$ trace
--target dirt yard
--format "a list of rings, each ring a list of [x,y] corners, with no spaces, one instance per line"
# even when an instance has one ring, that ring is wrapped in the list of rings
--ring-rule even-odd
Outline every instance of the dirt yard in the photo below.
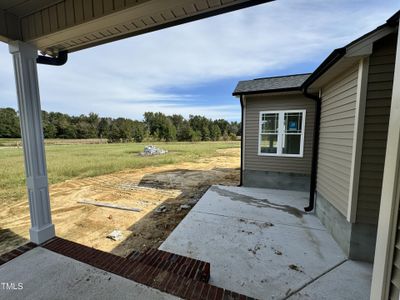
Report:
[[[222,155],[214,157],[201,159],[194,163],[182,163],[157,167],[150,167],[126,171],[90,178],[69,180],[64,182],[52,185],[50,189],[53,222],[56,227],[56,234],[61,237],[92,247],[126,257],[132,250],[141,251],[150,247],[158,247],[185,216],[191,208],[208,188],[211,184],[235,185],[239,184],[239,148],[232,149],[216,150]],[[0,254],[8,251],[25,242],[28,237],[30,223],[29,210],[27,201],[20,201],[0,210]],[[83,200],[96,201],[141,209],[140,213],[77,203]],[[119,230],[122,234],[122,239],[117,242],[106,237],[114,230]]]

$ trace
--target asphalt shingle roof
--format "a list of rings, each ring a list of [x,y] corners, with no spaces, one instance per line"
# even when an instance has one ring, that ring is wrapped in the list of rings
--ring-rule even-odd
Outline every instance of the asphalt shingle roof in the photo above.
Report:
[[[249,93],[268,91],[292,89],[300,88],[303,83],[312,73],[306,73],[308,74],[303,74],[283,76],[263,78],[256,79],[243,81],[240,81],[237,85],[232,95],[237,95]]]

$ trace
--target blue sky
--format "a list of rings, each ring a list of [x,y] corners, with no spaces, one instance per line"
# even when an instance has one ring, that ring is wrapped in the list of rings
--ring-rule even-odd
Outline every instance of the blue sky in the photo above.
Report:
[[[240,104],[231,94],[238,80],[269,76],[310,72],[335,48],[340,47],[385,22],[400,6],[396,0],[279,0],[274,2],[128,39],[70,54],[68,63],[61,67],[38,65],[42,109],[49,111],[58,111],[75,115],[97,112],[100,116],[121,117],[140,119],[145,111],[160,111],[167,114],[180,113],[186,117],[190,114],[200,114],[212,118],[240,119]],[[17,107],[14,78],[11,60],[6,44],[0,44],[0,107]]]

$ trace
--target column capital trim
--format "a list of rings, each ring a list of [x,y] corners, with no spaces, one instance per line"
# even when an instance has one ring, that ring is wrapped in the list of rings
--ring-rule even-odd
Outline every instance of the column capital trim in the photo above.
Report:
[[[35,59],[38,57],[38,51],[36,47],[30,44],[20,41],[13,41],[9,43],[9,52],[12,54],[16,54],[20,53],[23,54],[24,57]]]

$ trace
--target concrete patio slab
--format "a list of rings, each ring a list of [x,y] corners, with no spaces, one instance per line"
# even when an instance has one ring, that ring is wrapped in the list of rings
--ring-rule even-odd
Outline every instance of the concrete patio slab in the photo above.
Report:
[[[365,287],[369,287],[371,283],[372,265],[368,263],[349,261],[347,261],[307,286],[303,289],[288,299],[292,300],[305,299],[334,300],[340,299],[344,300],[365,299],[369,299],[370,289]]]
[[[312,214],[308,214],[304,212],[303,208],[308,205],[308,193],[305,192],[267,189],[236,187],[212,186],[207,193],[207,196],[202,198],[193,209],[193,211],[207,213],[213,213],[231,217],[252,219],[271,222],[275,224],[281,224],[299,226],[305,226],[310,228],[326,230],[318,219]],[[231,201],[223,201],[223,199],[228,199]],[[214,200],[221,199],[223,202]]]
[[[209,190],[161,246],[159,249],[211,262],[211,278],[209,283],[260,299],[284,299],[305,288],[322,275],[342,265],[346,260],[342,251],[314,214],[304,214],[302,208],[307,205],[307,193],[300,192],[236,187],[213,186]],[[356,294],[353,299],[363,299],[364,292],[369,289],[368,283],[362,280],[361,285],[366,285],[358,298]]]
[[[17,288],[21,283],[23,288],[11,290],[0,285],[0,299],[47,299],[51,300],[58,299],[142,299],[146,300],[151,299],[164,299],[171,300],[180,298],[169,295],[143,285],[124,278],[101,270],[61,255],[40,247],[38,247],[8,262],[0,267],[0,282],[9,284],[13,283]]]

